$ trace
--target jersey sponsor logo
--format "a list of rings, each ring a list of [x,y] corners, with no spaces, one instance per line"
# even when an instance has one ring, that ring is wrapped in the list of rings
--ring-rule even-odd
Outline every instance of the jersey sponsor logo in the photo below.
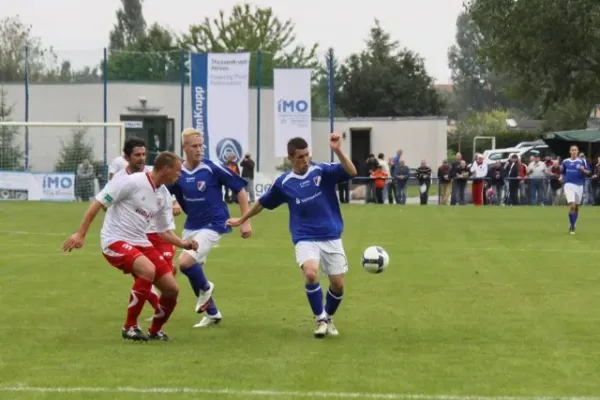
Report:
[[[314,182],[317,187],[320,186],[321,180],[321,176],[315,176],[313,179]]]
[[[154,215],[154,214],[145,210],[140,208],[136,208],[135,212],[140,215],[141,215],[147,219],[150,220]]]
[[[112,203],[113,202],[113,198],[108,194],[106,194],[104,198],[105,201],[109,203]]]
[[[197,189],[202,192],[205,191],[206,187],[206,182],[204,181],[198,181],[197,184]]]
[[[229,161],[229,156],[232,155],[234,162],[239,162],[242,158],[242,152],[243,152],[241,144],[236,140],[232,138],[225,138],[217,143],[216,150],[217,156],[217,160],[225,164]]]

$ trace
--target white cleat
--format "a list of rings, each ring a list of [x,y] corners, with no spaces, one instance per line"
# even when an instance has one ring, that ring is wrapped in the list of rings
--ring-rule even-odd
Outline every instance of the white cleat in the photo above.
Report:
[[[209,286],[208,290],[200,292],[198,298],[195,310],[196,313],[201,313],[205,311],[208,306],[208,303],[211,298],[214,291],[215,286],[212,282],[208,282]]]
[[[314,332],[314,336],[317,338],[323,338],[327,335],[328,331],[328,324],[326,320],[318,320],[316,323],[316,327]]]
[[[331,319],[330,318],[327,322],[327,335],[334,336],[338,336],[339,334],[339,333],[336,327]]]
[[[213,325],[217,325],[221,322],[222,318],[222,316],[220,312],[219,311],[216,315],[212,316],[207,315],[202,318],[202,320],[198,323],[194,325],[194,328],[201,328],[208,327]]]

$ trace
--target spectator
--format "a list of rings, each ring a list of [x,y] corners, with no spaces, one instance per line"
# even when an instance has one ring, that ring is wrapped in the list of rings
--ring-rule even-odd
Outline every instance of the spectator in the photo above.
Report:
[[[475,162],[472,165],[470,171],[473,177],[472,190],[472,194],[473,204],[476,206],[483,206],[484,188],[484,183],[486,178],[488,174],[488,168],[481,154],[477,154]]]
[[[591,184],[593,200],[593,205],[600,205],[600,157],[598,157],[592,171]]]
[[[517,155],[516,154],[512,154],[505,168],[507,172],[506,176],[508,180],[509,192],[509,204],[514,206],[519,205],[519,191],[520,183],[519,179],[521,170],[521,164]]]
[[[410,168],[405,165],[405,161],[401,159],[398,164],[395,168],[394,173],[394,177],[396,181],[396,203],[402,205],[406,204],[407,190],[407,186],[410,175]]]
[[[591,180],[586,178],[584,182],[584,187],[582,203],[588,205],[593,204],[593,198],[591,184]],[[592,166],[589,160],[587,160],[585,153],[580,153],[579,157],[585,164],[585,168],[589,171],[594,171],[594,166]]]
[[[461,160],[458,166],[455,170],[455,177],[453,183],[452,192],[456,191],[456,195],[455,204],[464,205],[467,203],[465,197],[466,193],[467,181],[470,175],[467,165],[465,160]]]
[[[250,204],[254,203],[255,199],[254,184],[253,179],[254,181],[254,170],[256,165],[255,161],[251,157],[251,153],[246,153],[240,165],[242,169],[241,173],[241,177],[245,179],[248,183],[246,187]]]
[[[562,188],[562,185],[559,179],[561,175],[561,170],[560,165],[558,160],[555,160],[552,166],[549,171],[549,178],[551,194],[552,201],[552,205],[559,205],[559,201]]]
[[[388,162],[385,159],[385,157],[383,153],[379,153],[377,157],[377,161],[383,172],[384,171],[388,176],[389,177],[390,175],[390,170]],[[391,199],[391,195],[389,193],[389,185],[391,182],[391,180],[387,180],[385,185],[383,193],[384,199],[388,198],[393,205],[393,199]]]
[[[461,153],[456,153],[455,158],[450,167],[450,179],[452,180],[451,203],[451,205],[456,205],[458,201],[457,199],[459,191],[465,189],[461,180],[455,181],[461,167],[462,157]],[[462,197],[464,200],[464,192]]]
[[[238,161],[234,159],[234,154],[229,154],[227,158],[228,162],[227,160],[226,166],[231,172],[237,175],[240,175],[240,171],[237,162]],[[230,204],[238,201],[237,198],[231,190],[226,187],[225,190],[225,201]]]
[[[88,159],[84,159],[82,163],[78,165],[75,181],[75,186],[76,196],[80,198],[84,202],[89,202],[89,198],[93,196],[94,186],[94,181],[95,175],[93,167]]]
[[[381,165],[378,165],[373,173],[372,171],[371,177],[374,181],[375,193],[376,203],[380,204],[384,203],[383,199],[384,199],[383,193],[387,183],[387,179],[389,176],[383,169]]]
[[[545,185],[547,177],[547,168],[545,163],[541,162],[539,153],[534,155],[533,160],[527,167],[527,175],[530,179],[530,205],[544,205]]]
[[[416,177],[418,181],[419,186],[420,198],[420,205],[428,205],[428,197],[431,181],[431,176],[432,172],[431,168],[427,165],[426,160],[422,160],[421,165],[417,168],[416,173]]]
[[[496,161],[492,167],[489,170],[488,176],[490,184],[490,188],[492,189],[492,200],[495,205],[500,205],[504,195],[504,173],[502,165],[500,161]]]
[[[437,173],[439,182],[440,192],[441,205],[447,205],[450,197],[451,186],[450,173],[450,167],[447,160],[443,160],[441,165],[438,169]]]
[[[365,176],[370,177],[372,173],[376,170],[379,164],[374,154],[370,154],[365,163],[366,170],[365,172]],[[372,203],[376,202],[375,196],[374,185],[372,180],[366,180],[366,191],[365,198],[367,203]]]

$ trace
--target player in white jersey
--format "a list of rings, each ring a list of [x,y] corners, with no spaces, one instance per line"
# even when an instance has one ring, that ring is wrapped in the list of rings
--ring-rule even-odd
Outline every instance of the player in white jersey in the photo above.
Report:
[[[91,224],[100,210],[108,208],[101,232],[101,243],[103,255],[111,265],[136,278],[131,292],[126,321],[122,331],[122,338],[135,341],[160,340],[169,340],[168,336],[162,331],[162,327],[167,321],[176,305],[179,289],[171,267],[153,246],[146,236],[150,222],[154,218],[161,237],[173,245],[185,249],[194,250],[198,247],[195,241],[183,240],[169,230],[170,220],[167,204],[171,197],[163,185],[175,183],[181,173],[181,159],[171,152],[162,152],[156,159],[152,172],[138,173],[110,182],[97,196],[86,212],[79,230],[64,242],[63,251],[70,251],[83,246],[85,236]],[[160,313],[155,315],[147,336],[139,328],[137,320],[148,297],[153,284],[162,292],[159,303]]]
[[[129,163],[127,159],[125,157],[125,152],[123,152],[123,154],[113,159],[110,163],[108,169],[108,180],[110,181],[118,172],[123,170],[127,167]]]

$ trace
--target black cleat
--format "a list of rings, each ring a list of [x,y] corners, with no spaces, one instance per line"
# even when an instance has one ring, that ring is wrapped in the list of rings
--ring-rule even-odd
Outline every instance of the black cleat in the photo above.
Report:
[[[149,340],[164,341],[169,341],[171,340],[165,332],[161,331],[160,331],[153,334],[149,333],[148,336]]]
[[[122,330],[122,335],[123,339],[135,341],[140,341],[145,342],[149,340],[148,338],[142,331],[138,326],[133,326],[128,329],[124,328]]]

